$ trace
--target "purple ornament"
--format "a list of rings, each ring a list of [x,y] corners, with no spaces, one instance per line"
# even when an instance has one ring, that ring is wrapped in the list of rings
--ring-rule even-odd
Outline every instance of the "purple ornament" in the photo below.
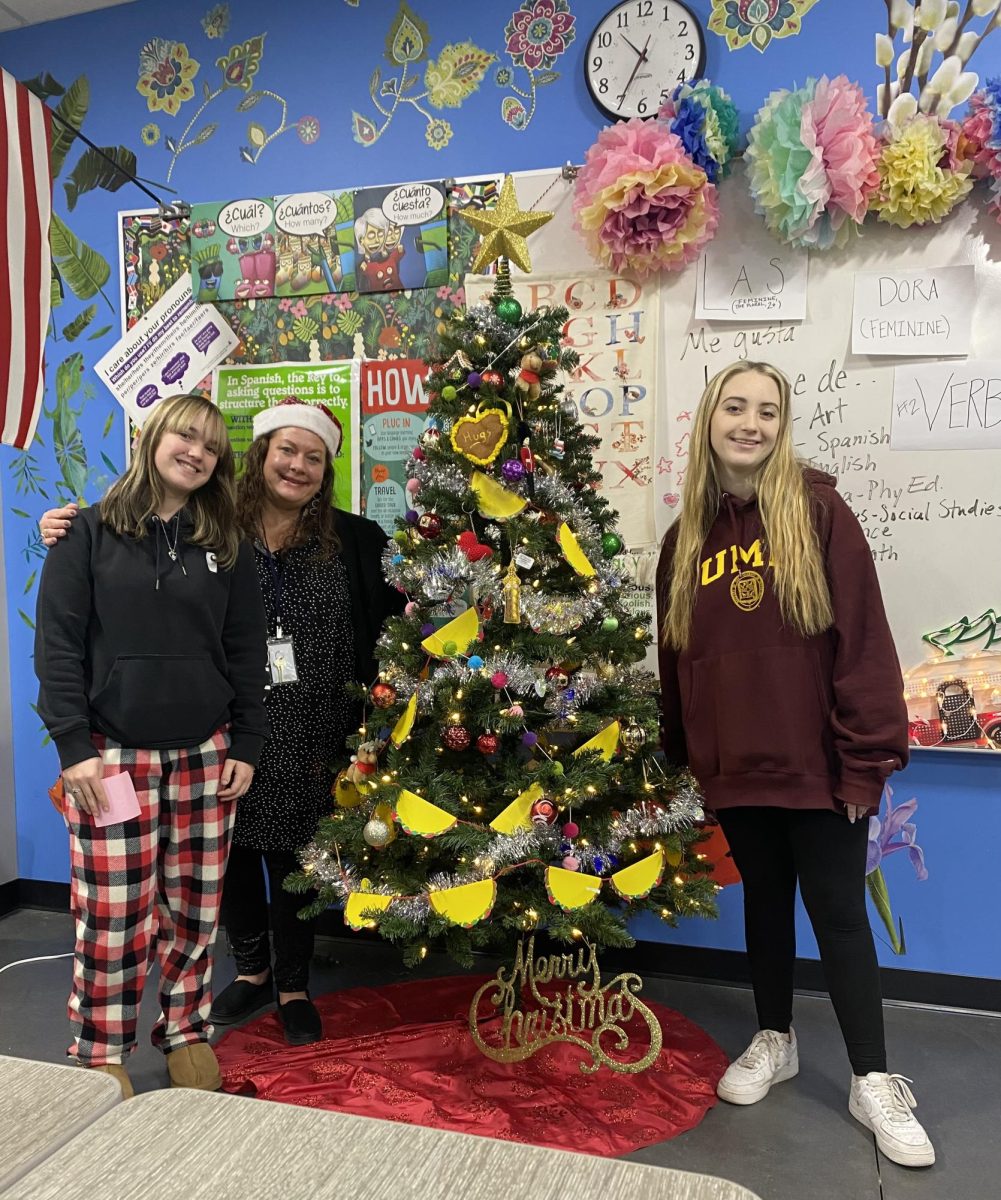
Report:
[[[538,735],[534,732],[529,730],[524,733],[521,740],[523,745],[530,747],[534,746],[538,741]]]
[[[482,381],[480,373],[473,371],[468,374],[466,381],[468,387],[475,390],[479,387]]]
[[[434,633],[436,627],[431,623],[426,623],[421,626],[420,632],[422,637],[427,637]]]
[[[501,469],[501,473],[505,481],[509,483],[516,483],[524,476],[525,469],[522,463],[516,459],[510,459],[503,462]]]
[[[411,509],[406,512],[405,517],[406,521],[410,524],[416,524],[419,518],[419,515],[417,511]]]

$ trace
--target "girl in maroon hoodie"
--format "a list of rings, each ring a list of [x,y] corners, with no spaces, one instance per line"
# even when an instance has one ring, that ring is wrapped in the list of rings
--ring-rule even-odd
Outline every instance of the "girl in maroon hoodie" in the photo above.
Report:
[[[682,513],[664,539],[657,576],[666,755],[691,768],[725,833],[744,884],[746,940],[760,1028],[748,1048],[729,1068],[717,1088],[722,1100],[751,1105],[798,1072],[798,1049],[791,1025],[795,945],[794,904],[797,881],[815,934],[853,1069],[848,1110],[873,1133],[886,1156],[905,1166],[931,1165],[934,1147],[912,1113],[915,1101],[903,1076],[887,1074],[878,965],[866,909],[864,883],[869,815],[877,810],[886,776],[907,764],[908,745],[902,680],[866,538],[831,477],[805,467],[793,453],[790,383],[777,369],[765,363],[737,362],[709,382],[693,420]]]

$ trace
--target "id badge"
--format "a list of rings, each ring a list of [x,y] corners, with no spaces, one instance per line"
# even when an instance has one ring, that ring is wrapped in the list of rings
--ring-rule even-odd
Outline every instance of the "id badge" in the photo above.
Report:
[[[298,682],[298,675],[292,639],[286,636],[276,636],[268,639],[267,643],[269,672],[272,686]]]

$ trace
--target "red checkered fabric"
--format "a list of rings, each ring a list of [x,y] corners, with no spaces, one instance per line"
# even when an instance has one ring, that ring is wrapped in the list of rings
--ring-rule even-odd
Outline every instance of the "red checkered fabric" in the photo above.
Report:
[[[140,803],[140,815],[134,820],[101,828],[72,804],[67,806],[71,856],[71,907],[77,924],[73,986],[67,1007],[75,1038],[69,1054],[90,1065],[121,1063],[135,1047],[137,1019],[146,977],[155,954],[159,961],[161,1014],[152,1032],[152,1043],[165,1051],[209,1038],[208,1016],[211,1003],[211,945],[217,929],[224,873],[235,815],[235,802],[218,802],[217,792],[230,741],[223,729],[198,747],[176,750],[129,749],[96,734],[93,741],[102,754],[105,775],[128,771]]]

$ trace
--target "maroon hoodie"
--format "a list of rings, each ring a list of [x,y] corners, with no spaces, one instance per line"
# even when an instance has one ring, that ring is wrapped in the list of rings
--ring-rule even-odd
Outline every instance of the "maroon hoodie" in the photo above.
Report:
[[[885,777],[908,761],[907,719],[901,675],[867,541],[853,513],[836,491],[834,478],[809,468],[806,473],[834,611],[834,626],[822,634],[805,638],[782,622],[756,499],[742,500],[725,493],[700,557],[700,579],[689,644],[681,654],[662,646],[659,651],[666,753],[670,761],[690,766],[711,809],[757,805],[842,811],[845,803],[877,809]],[[658,568],[658,618],[663,623],[676,543],[676,526],[665,537]]]

